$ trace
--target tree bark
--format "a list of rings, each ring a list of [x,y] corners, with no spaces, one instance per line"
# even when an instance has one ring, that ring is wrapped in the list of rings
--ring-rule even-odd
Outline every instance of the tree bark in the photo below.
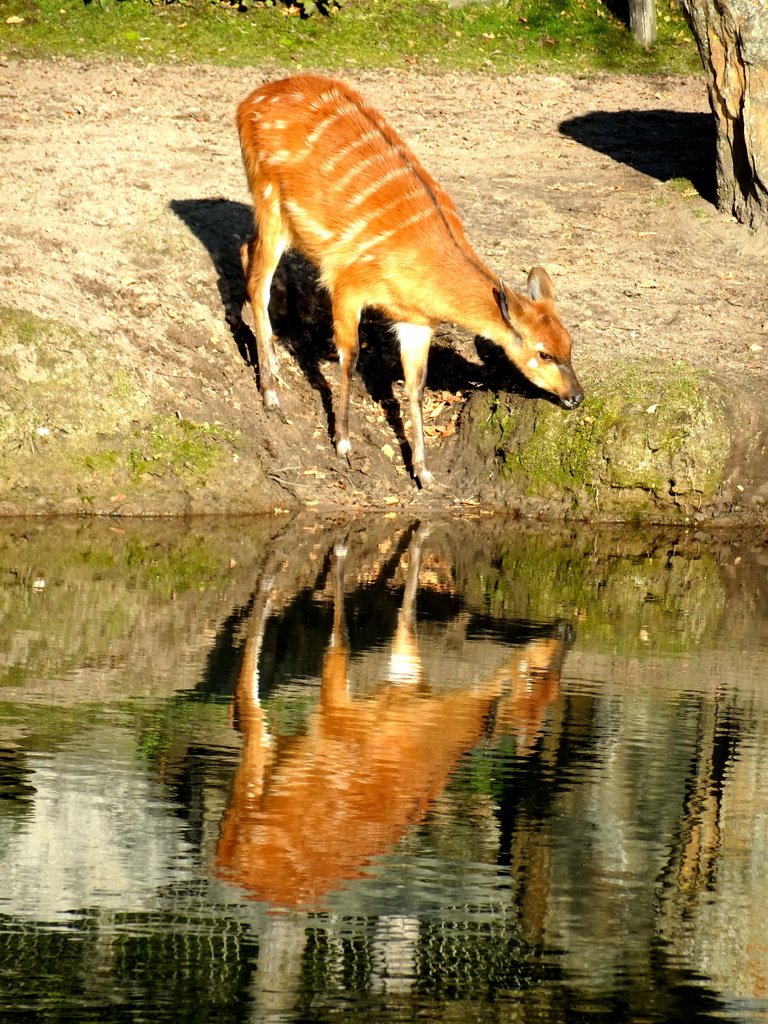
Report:
[[[656,40],[657,36],[656,9],[655,0],[628,0],[630,29],[637,42],[646,47],[653,44]]]
[[[717,126],[717,149],[716,160],[718,208],[733,214],[739,221],[754,226],[768,224],[768,4],[763,0],[682,0],[704,64],[711,106]]]

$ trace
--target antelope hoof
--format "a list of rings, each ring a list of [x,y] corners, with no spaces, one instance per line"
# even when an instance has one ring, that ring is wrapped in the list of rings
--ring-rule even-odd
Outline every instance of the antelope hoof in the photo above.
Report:
[[[270,389],[263,395],[263,401],[265,412],[269,415],[275,415],[284,423],[288,422],[286,417],[280,405],[276,392]]]
[[[416,472],[416,478],[417,478],[421,489],[429,489],[435,485],[435,477],[428,469],[424,468]]]
[[[351,464],[349,456],[351,449],[351,442],[347,439],[341,439],[336,441],[336,450],[337,454],[347,465],[351,467]]]

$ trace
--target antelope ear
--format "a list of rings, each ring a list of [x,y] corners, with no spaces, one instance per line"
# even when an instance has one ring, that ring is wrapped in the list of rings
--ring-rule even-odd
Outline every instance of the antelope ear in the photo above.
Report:
[[[499,304],[502,315],[505,321],[509,325],[511,325],[509,310],[505,290],[503,279],[499,278]]]
[[[506,287],[502,279],[499,279],[498,298],[499,305],[502,316],[508,326],[514,329],[515,324],[510,313],[509,302],[511,302],[514,310],[518,316],[522,315],[521,303],[519,297],[512,291],[507,291]]]
[[[535,301],[554,301],[554,286],[549,276],[544,268],[540,266],[535,266],[531,270],[528,276],[528,292],[531,299]]]

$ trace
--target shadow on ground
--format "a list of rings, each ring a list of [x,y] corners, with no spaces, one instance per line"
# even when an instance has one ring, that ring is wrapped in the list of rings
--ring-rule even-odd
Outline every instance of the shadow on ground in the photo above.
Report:
[[[714,119],[707,114],[660,110],[642,111],[627,110],[618,112],[596,111],[563,121],[559,126],[561,134],[661,181],[683,178],[688,179],[704,199],[714,204],[716,200],[716,137]]]

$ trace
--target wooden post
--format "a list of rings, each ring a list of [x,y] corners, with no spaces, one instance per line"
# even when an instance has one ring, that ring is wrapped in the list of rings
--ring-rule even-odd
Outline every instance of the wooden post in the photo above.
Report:
[[[646,47],[653,44],[657,37],[657,29],[655,0],[629,0],[629,19],[631,32],[639,44]]]

